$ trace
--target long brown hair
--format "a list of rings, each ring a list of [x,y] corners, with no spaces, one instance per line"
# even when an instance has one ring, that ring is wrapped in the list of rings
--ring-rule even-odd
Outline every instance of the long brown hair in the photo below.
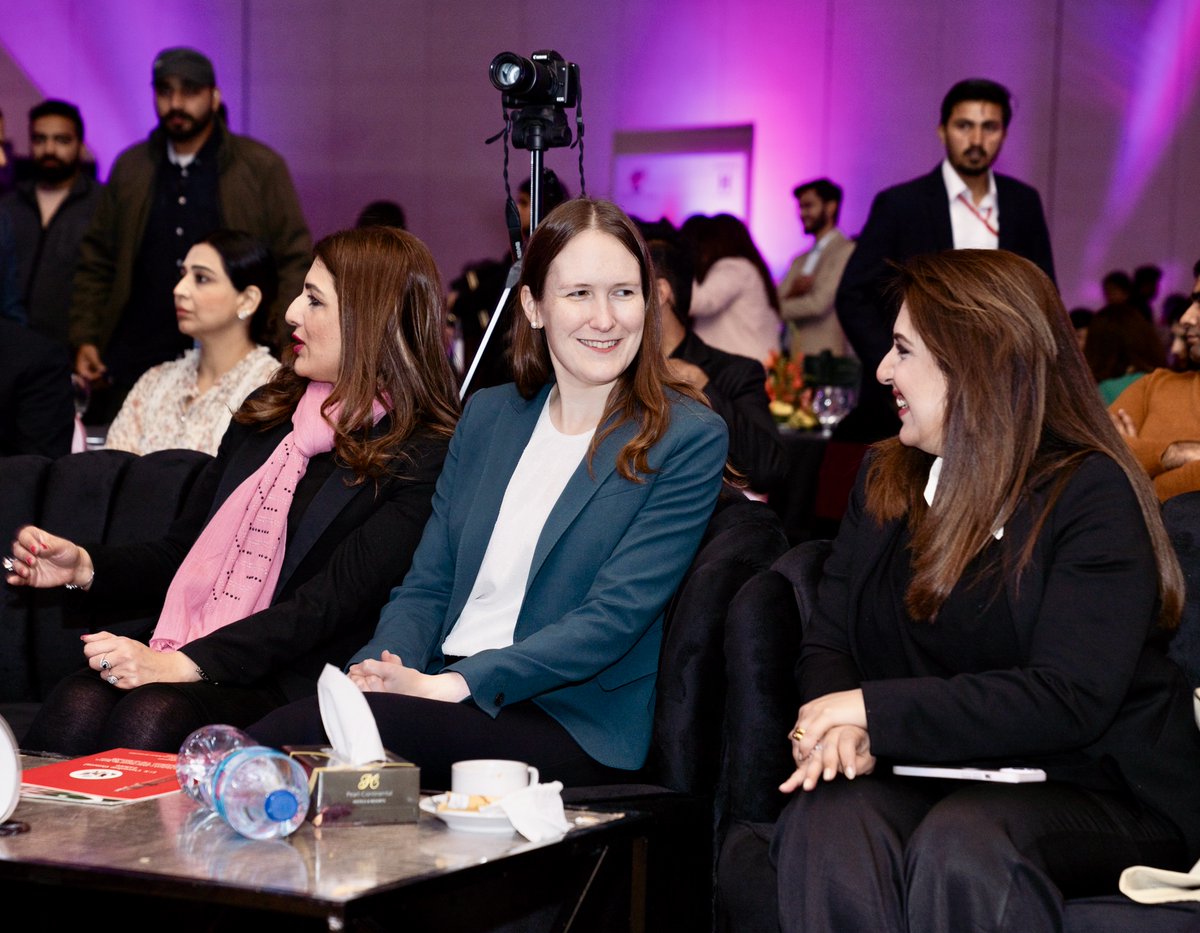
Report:
[[[933,619],[970,562],[982,551],[997,526],[1002,526],[1034,487],[1054,481],[1015,568],[1018,577],[1031,558],[1036,538],[1069,477],[1087,455],[1099,451],[1119,464],[1137,495],[1159,568],[1160,622],[1169,628],[1177,624],[1183,600],[1183,577],[1160,518],[1160,505],[1147,476],[1116,431],[1100,399],[1055,286],[1034,264],[1004,250],[957,250],[911,260],[900,268],[897,286],[915,328],[947,379],[942,454],[945,462],[938,488],[936,510],[927,508],[922,495],[932,456],[892,439],[879,444],[867,478],[867,510],[880,521],[907,516],[912,530],[913,578],[905,602],[914,619]]]
[[[338,303],[341,355],[338,377],[322,412],[336,412],[334,452],[339,462],[355,472],[355,483],[387,474],[402,442],[420,428],[444,436],[452,435],[460,411],[455,383],[443,342],[444,309],[440,277],[430,252],[418,238],[402,230],[377,226],[344,231],[325,237],[315,246],[315,258],[325,266],[333,280]],[[234,415],[239,422],[270,427],[288,420],[309,382],[294,371],[290,352],[275,377]],[[378,399],[391,417],[385,431],[372,431],[372,404]]]
[[[665,387],[707,405],[705,398],[686,383],[671,376],[662,349],[661,324],[651,259],[644,241],[632,220],[614,202],[580,198],[566,201],[549,213],[531,237],[523,262],[520,288],[528,287],[534,300],[542,301],[548,273],[555,258],[574,237],[587,230],[596,230],[616,238],[638,262],[642,296],[645,303],[645,318],[639,350],[610,393],[601,423],[589,449],[589,463],[602,440],[627,421],[638,424],[638,432],[617,455],[617,469],[624,478],[640,483],[639,473],[649,474],[648,452],[670,426],[670,408]],[[533,330],[524,314],[515,313],[512,324],[512,366],[517,388],[525,398],[531,398],[555,376],[544,332]]]
[[[712,266],[721,258],[744,258],[753,265],[763,283],[768,300],[772,308],[778,313],[780,309],[779,296],[769,269],[761,253],[754,242],[749,230],[741,220],[729,214],[724,213],[712,216],[694,215],[685,220],[681,228],[681,235],[692,244],[695,263],[695,277],[697,282],[703,282]]]

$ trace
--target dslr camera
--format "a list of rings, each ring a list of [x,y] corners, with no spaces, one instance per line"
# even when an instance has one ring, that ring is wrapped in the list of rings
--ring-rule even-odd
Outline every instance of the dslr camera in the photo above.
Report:
[[[579,65],[567,61],[555,50],[539,50],[527,58],[511,52],[502,52],[493,59],[489,69],[490,79],[495,88],[501,91],[503,106],[507,108],[544,107],[566,108],[577,106],[579,87]]]

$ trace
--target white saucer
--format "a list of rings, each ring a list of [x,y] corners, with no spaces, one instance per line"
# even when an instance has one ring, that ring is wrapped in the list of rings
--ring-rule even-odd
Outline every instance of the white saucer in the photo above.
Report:
[[[15,809],[19,801],[22,778],[22,770],[18,746],[14,735],[5,719],[0,715],[0,823],[7,821]]]
[[[496,834],[510,834],[516,831],[507,817],[498,807],[496,813],[491,813],[451,810],[438,810],[437,806],[447,798],[448,794],[440,794],[432,797],[422,797],[419,804],[422,810],[442,820],[451,829],[468,832]]]

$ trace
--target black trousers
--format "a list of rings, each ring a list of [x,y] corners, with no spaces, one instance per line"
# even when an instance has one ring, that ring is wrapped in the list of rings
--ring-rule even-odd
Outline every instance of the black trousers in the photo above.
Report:
[[[22,747],[31,751],[47,751],[74,757],[115,748],[129,748],[177,753],[184,739],[194,730],[208,724],[221,723],[242,728],[286,702],[285,696],[273,686],[241,687],[205,683],[149,684],[126,691],[110,685],[95,671],[86,667],[62,679],[45,699],[22,741]]]
[[[639,773],[604,766],[590,757],[561,725],[531,701],[505,707],[494,719],[470,702],[454,703],[377,692],[364,694],[376,720],[384,747],[421,767],[421,787],[430,790],[449,790],[451,765],[457,761],[480,758],[521,760],[537,768],[542,782],[561,781],[566,787],[626,783],[637,779]],[[248,732],[261,743],[276,747],[286,744],[321,744],[327,742],[316,697],[287,705],[249,727]]]
[[[1130,799],[1057,782],[1011,785],[909,778],[880,774],[849,781],[839,778],[808,793],[797,791],[777,823],[771,854],[777,869],[781,929],[785,931],[1021,931],[1061,931],[1063,898],[1116,893],[1120,871],[1137,863],[1185,871],[1191,866],[1181,834],[1167,819],[1145,811]]]

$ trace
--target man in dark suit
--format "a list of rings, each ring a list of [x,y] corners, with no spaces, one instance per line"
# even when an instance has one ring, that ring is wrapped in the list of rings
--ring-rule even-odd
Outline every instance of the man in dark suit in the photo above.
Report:
[[[956,83],[943,98],[938,132],[947,156],[931,173],[882,191],[875,197],[866,223],[844,273],[836,298],[837,316],[850,343],[864,365],[862,390],[857,410],[843,422],[838,435],[853,440],[872,441],[895,434],[899,426],[891,394],[876,382],[873,373],[891,345],[891,324],[897,309],[887,295],[888,261],[900,262],[916,255],[954,248],[997,248],[1010,250],[1034,262],[1053,279],[1054,273],[1049,235],[1038,191],[1020,181],[991,171],[1003,143],[1012,114],[1009,92],[1001,84],[985,79],[969,79]]]

